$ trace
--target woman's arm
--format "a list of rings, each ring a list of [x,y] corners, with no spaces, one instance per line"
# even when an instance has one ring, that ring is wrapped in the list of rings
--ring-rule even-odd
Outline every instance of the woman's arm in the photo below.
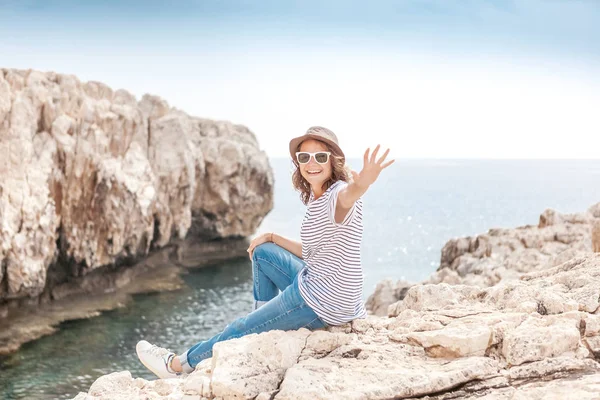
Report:
[[[379,144],[369,158],[369,149],[366,150],[364,156],[364,166],[360,174],[352,170],[353,181],[344,189],[339,192],[335,212],[335,221],[340,224],[349,211],[357,200],[361,197],[376,180],[383,169],[392,164],[395,160],[391,160],[385,163],[383,163],[390,150],[389,148],[380,159],[376,161],[376,156],[380,148]]]
[[[340,224],[353,206],[356,201],[367,191],[368,187],[363,187],[359,186],[356,182],[353,182],[349,184],[348,183],[347,187],[339,191],[338,198],[336,204],[335,213],[334,218],[336,223]]]
[[[271,233],[271,241],[277,245],[287,250],[295,255],[301,259],[302,259],[302,246],[301,242],[298,242],[284,237],[275,233]]]

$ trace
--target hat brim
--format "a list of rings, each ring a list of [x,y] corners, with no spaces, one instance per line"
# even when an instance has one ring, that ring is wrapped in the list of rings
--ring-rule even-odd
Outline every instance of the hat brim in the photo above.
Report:
[[[345,155],[340,147],[333,141],[318,135],[312,134],[306,134],[299,137],[293,138],[290,142],[289,147],[290,153],[292,160],[296,160],[296,153],[298,149],[302,142],[308,139],[312,139],[320,141],[325,143],[333,149],[334,149],[336,153],[340,155],[345,162]]]

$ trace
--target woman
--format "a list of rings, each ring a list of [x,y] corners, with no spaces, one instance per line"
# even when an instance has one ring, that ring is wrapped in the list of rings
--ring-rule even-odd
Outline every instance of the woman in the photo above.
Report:
[[[362,237],[362,196],[383,170],[395,161],[384,162],[389,149],[376,161],[379,144],[369,157],[369,148],[364,153],[364,166],[360,174],[349,170],[345,164],[345,156],[334,133],[324,127],[310,127],[305,135],[290,140],[290,153],[296,167],[293,177],[293,184],[301,193],[301,198],[307,209],[301,228],[301,242],[297,242],[272,233],[266,233],[254,238],[247,250],[252,261],[254,285],[254,311],[228,325],[224,330],[208,340],[198,343],[179,356],[169,351],[142,340],[135,347],[141,362],[160,378],[174,377],[181,372],[192,372],[200,361],[212,356],[213,345],[218,342],[250,334],[274,330],[320,329],[330,325],[338,325],[367,316],[362,299],[363,278],[360,249]]]

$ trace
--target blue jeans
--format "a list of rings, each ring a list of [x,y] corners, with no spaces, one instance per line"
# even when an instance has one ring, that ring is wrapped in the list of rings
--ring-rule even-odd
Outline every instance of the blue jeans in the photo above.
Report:
[[[313,330],[323,328],[327,326],[304,301],[298,289],[298,274],[304,267],[306,263],[290,252],[270,242],[256,246],[253,253],[252,262],[254,287],[253,291],[256,309],[249,314],[232,322],[221,332],[209,339],[198,343],[178,357],[185,372],[192,372],[196,365],[206,358],[212,357],[212,348],[215,343],[251,334],[274,330],[296,330],[302,328]],[[261,304],[265,304],[257,308]]]

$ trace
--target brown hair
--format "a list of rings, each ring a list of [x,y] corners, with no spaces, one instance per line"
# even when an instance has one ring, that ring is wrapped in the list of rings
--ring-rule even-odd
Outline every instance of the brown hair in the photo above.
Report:
[[[349,166],[345,163],[345,159],[334,149],[325,142],[319,141],[324,144],[331,153],[330,160],[332,168],[331,178],[323,183],[322,189],[326,190],[337,181],[341,180],[348,183],[352,182],[352,177]],[[302,176],[297,159],[293,158],[292,161],[295,168],[292,177],[292,182],[295,189],[300,192],[300,198],[304,205],[307,205],[309,201],[311,192],[311,187],[308,181]],[[300,142],[297,150],[300,148],[301,144]]]

